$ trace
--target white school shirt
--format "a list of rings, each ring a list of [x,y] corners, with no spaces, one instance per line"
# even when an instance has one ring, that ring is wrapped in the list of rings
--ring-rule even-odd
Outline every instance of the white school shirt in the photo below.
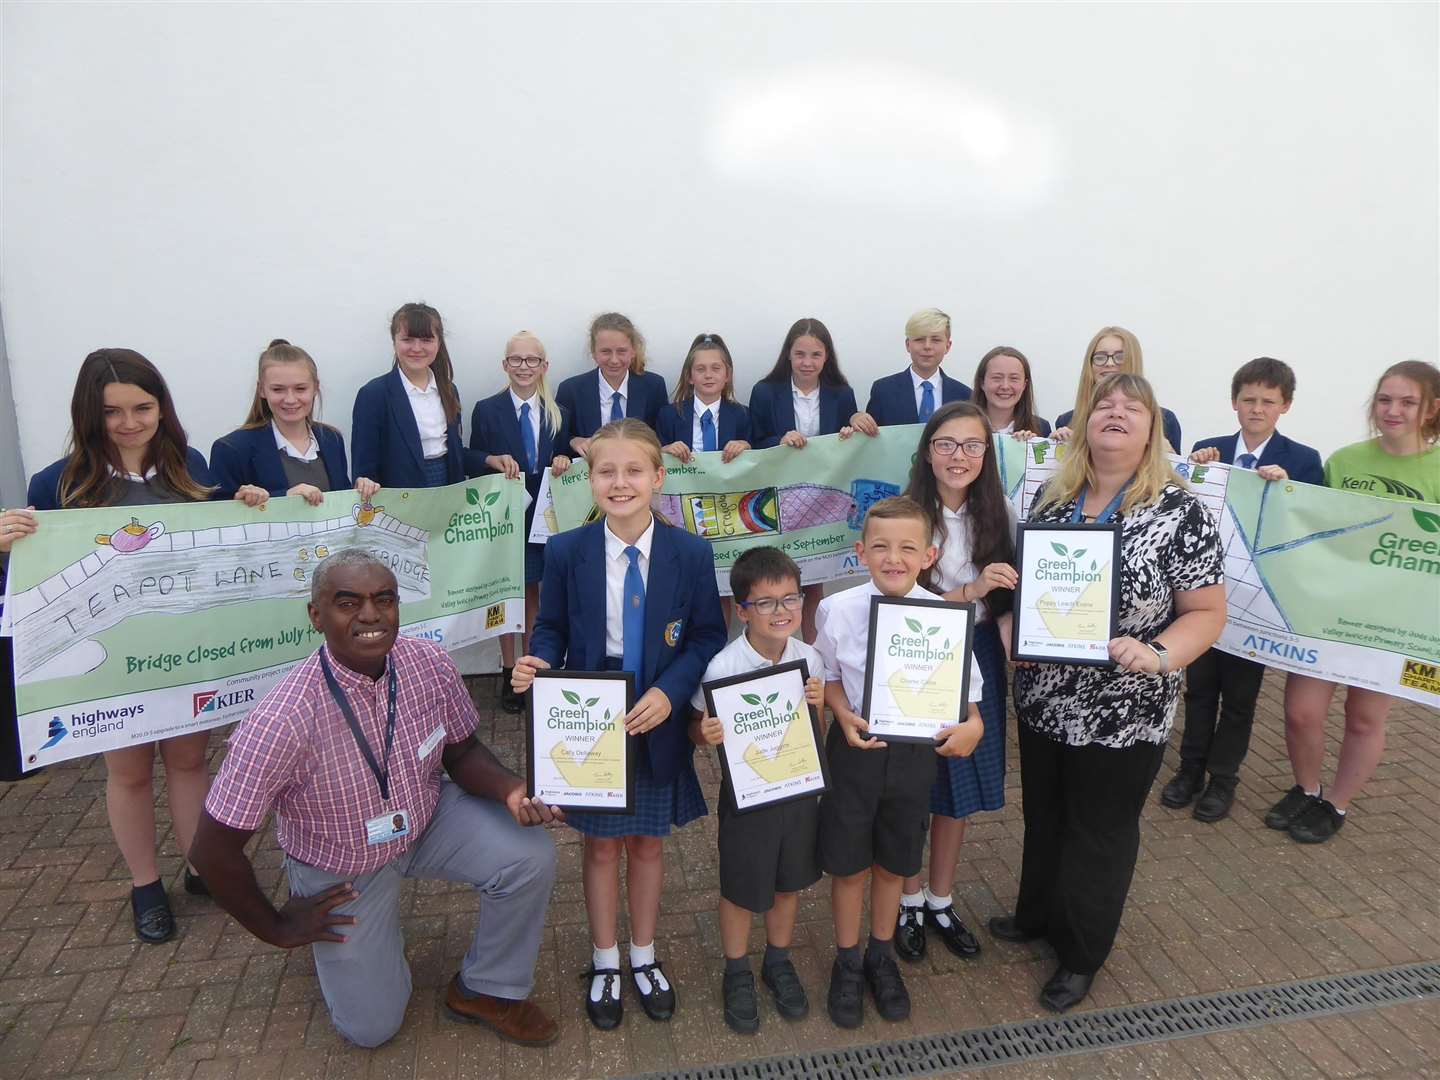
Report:
[[[712,659],[707,667],[702,681],[713,681],[774,666],[769,660],[759,654],[749,642],[747,633],[743,633],[729,643]],[[824,662],[817,650],[797,637],[790,637],[778,664],[785,664],[804,659],[809,675],[824,680]],[[707,712],[703,689],[698,686],[691,700],[692,706],[703,715]]]
[[[534,437],[532,444],[537,470],[542,464],[539,459],[539,441],[541,417],[541,407],[538,393],[532,395],[531,399],[522,399],[516,395],[512,388],[510,395],[515,412],[517,423],[520,427],[522,438],[524,434],[523,425],[519,425],[522,406],[528,404],[530,408],[529,417]],[[523,459],[519,462],[523,471],[525,464]]]
[[[418,388],[402,372],[401,376],[419,433],[422,455],[426,460],[446,456],[446,437],[447,423],[441,398],[433,373],[429,373],[428,385],[423,389]]]
[[[621,398],[621,410],[628,419],[628,384],[629,372],[627,372],[618,388],[611,388],[598,366],[596,372],[599,390],[601,409],[600,415],[602,426],[610,422],[613,394],[619,393]]]
[[[623,632],[623,618],[625,597],[624,582],[629,563],[625,550],[628,544],[612,532],[607,519],[604,528],[605,547],[606,609],[606,657],[620,658],[624,655]],[[648,570],[655,523],[653,515],[651,521],[634,545],[640,552],[637,562],[642,579],[648,584]]]
[[[920,414],[923,397],[923,387],[928,384],[932,387],[934,409],[938,410],[943,403],[940,370],[939,368],[934,375],[927,379],[920,377],[913,367],[908,369],[912,378],[917,418]]]
[[[1234,453],[1231,461],[1238,467],[1241,454],[1252,453],[1255,458],[1255,467],[1258,467],[1259,462],[1273,436],[1267,437],[1255,450],[1251,451],[1246,448],[1243,431],[1236,436]]]
[[[882,594],[872,581],[825,597],[820,603],[816,616],[817,633],[815,647],[824,661],[826,682],[841,682],[851,709],[858,714],[863,706],[869,639],[869,615],[871,598]],[[970,667],[969,702],[979,702],[983,694],[983,676],[972,652]],[[907,599],[939,599],[938,595],[918,585],[905,595]]]
[[[807,438],[817,436],[820,430],[820,411],[819,398],[820,388],[818,384],[814,390],[807,394],[800,391],[792,380],[792,392],[795,420],[795,430]]]
[[[315,461],[319,456],[318,443],[311,429],[309,443],[304,452],[297,451],[281,432],[276,423],[272,420],[272,429],[279,451],[297,460],[306,462]]]
[[[971,534],[968,500],[956,512],[942,506],[942,518],[945,530],[943,542],[938,530],[931,541],[939,548],[939,554],[931,580],[937,592],[944,594],[976,580],[980,571],[973,563],[971,547]],[[1004,500],[1012,541],[1016,531],[1017,518],[1015,508],[1009,500]],[[983,598],[975,601],[977,623],[989,617],[988,606]]]
[[[719,424],[719,411],[722,398],[709,405],[703,405],[697,397],[693,399],[695,409],[692,425],[692,449],[699,451],[703,446],[703,430],[701,424],[703,414],[710,413],[714,425],[716,441],[716,449],[723,449],[723,445],[720,441]]]

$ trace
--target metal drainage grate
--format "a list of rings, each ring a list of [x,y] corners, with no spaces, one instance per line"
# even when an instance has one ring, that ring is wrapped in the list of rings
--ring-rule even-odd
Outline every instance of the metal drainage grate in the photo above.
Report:
[[[828,1080],[877,1080],[884,1077],[912,1077],[993,1066],[1262,1026],[1276,1022],[1314,1018],[1440,997],[1440,963],[1429,962],[1327,978],[1317,978],[1077,1014],[1050,1020],[1037,1020],[871,1045],[644,1075],[633,1080],[784,1080],[800,1077]]]

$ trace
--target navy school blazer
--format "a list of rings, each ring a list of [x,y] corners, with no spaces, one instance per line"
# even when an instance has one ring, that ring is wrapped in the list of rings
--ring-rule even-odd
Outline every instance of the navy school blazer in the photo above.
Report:
[[[211,479],[217,486],[216,498],[232,498],[242,485],[251,484],[264,488],[273,496],[284,496],[291,486],[287,480],[272,426],[268,423],[262,426],[235,430],[213,443],[210,459]],[[328,478],[327,491],[341,491],[351,487],[343,436],[335,428],[315,422],[311,427]]]
[[[504,390],[475,404],[471,420],[470,455],[479,467],[477,475],[498,472],[484,464],[484,458],[491,455],[511,455],[525,472],[525,454],[518,420],[508,386]],[[550,430],[537,395],[530,399],[538,437],[537,471],[524,473],[526,486],[533,499],[537,496],[543,472],[557,454],[572,455],[569,443],[569,412],[564,406],[560,407],[561,423],[559,431]],[[527,537],[535,506],[533,500],[526,511]]]
[[[1162,407],[1162,425],[1164,435],[1174,449],[1176,454],[1180,454],[1182,445],[1180,424],[1174,413],[1170,410]],[[1058,416],[1055,422],[1055,428],[1068,427],[1073,417],[1073,409]]]
[[[872,385],[866,410],[881,426],[920,423],[910,368],[900,372],[877,380]],[[935,407],[955,401],[965,401],[971,399],[971,389],[965,384],[944,374],[941,370],[941,399]]]
[[[752,388],[750,408],[753,447],[760,448],[775,447],[784,435],[796,427],[791,380],[778,381],[759,381]],[[848,385],[833,387],[821,382],[819,389],[819,435],[835,434],[848,423],[857,410],[853,389]]]
[[[693,445],[695,406],[695,398],[692,396],[679,405],[671,403],[664,406],[659,413],[657,431],[662,446],[681,441],[693,450],[699,449]],[[751,422],[749,410],[736,402],[722,398],[718,406],[717,439],[717,449],[723,450],[727,442],[735,440],[751,441]]]
[[[710,661],[726,644],[727,632],[721,613],[711,543],[657,519],[654,528],[646,586],[644,672],[636,682],[636,698],[652,686],[661,688],[672,704],[672,716],[639,738],[654,777],[662,783],[673,779],[688,765],[694,748],[688,736],[687,707]],[[554,535],[548,540],[539,611],[531,638],[530,652],[556,668],[579,671],[604,671],[606,656],[606,561],[604,520]]]
[[[566,379],[557,387],[556,400],[569,411],[571,428],[566,444],[566,453],[570,454],[568,439],[592,437],[609,419],[608,408],[602,417],[599,397],[601,376],[598,366],[592,370]],[[630,373],[627,386],[626,417],[641,420],[655,430],[660,411],[667,401],[668,393],[664,378],[653,371],[638,375]]]
[[[390,371],[367,382],[356,395],[352,419],[352,463],[354,476],[370,478],[384,487],[424,487],[423,456],[418,429],[398,365],[392,367]],[[471,468],[461,438],[460,425],[457,418],[448,424],[446,434],[446,484],[457,483],[478,470]]]
[[[31,477],[27,493],[27,504],[38,510],[61,510],[59,485],[62,474],[71,458],[65,457],[52,463]],[[210,486],[213,481],[204,457],[200,452],[192,447],[186,447],[186,468],[192,478],[201,485]]]
[[[1306,445],[1294,441],[1276,431],[1272,435],[1255,467],[1267,465],[1277,465],[1283,468],[1291,479],[1303,483],[1324,486],[1323,465],[1318,451]],[[1219,450],[1222,463],[1232,466],[1236,441],[1240,433],[1198,441],[1191,451],[1214,447]]]

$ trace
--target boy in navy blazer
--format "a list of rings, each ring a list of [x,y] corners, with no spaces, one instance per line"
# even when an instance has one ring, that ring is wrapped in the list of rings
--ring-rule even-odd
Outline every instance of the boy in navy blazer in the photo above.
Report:
[[[972,392],[967,385],[944,374],[939,367],[952,346],[950,317],[940,309],[930,308],[915,312],[905,326],[905,348],[912,362],[906,370],[877,380],[873,383],[865,413],[856,415],[850,423],[860,431],[873,435],[866,421],[867,417],[877,426],[922,423],[944,403],[969,400]]]
[[[1233,803],[1239,768],[1247,752],[1265,666],[1212,647],[1187,668],[1185,699],[1185,725],[1178,771],[1162,790],[1161,804],[1176,809],[1189,805],[1203,789],[1192,813],[1196,820],[1213,823],[1227,816]],[[1282,361],[1262,356],[1243,365],[1232,378],[1232,402],[1241,426],[1239,433],[1198,441],[1189,459],[1196,464],[1215,462],[1255,470],[1268,481],[1286,479],[1323,486],[1323,469],[1318,451],[1279,434],[1275,425],[1291,406],[1296,383],[1294,371]]]

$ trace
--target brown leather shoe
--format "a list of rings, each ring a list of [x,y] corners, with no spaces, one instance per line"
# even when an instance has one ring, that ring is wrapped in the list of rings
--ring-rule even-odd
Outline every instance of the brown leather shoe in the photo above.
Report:
[[[559,1024],[530,1000],[514,1000],[485,995],[467,997],[460,992],[458,974],[449,985],[446,996],[446,1007],[454,1018],[467,1022],[484,1024],[502,1038],[517,1044],[527,1046],[542,1046],[552,1044],[559,1035]]]

